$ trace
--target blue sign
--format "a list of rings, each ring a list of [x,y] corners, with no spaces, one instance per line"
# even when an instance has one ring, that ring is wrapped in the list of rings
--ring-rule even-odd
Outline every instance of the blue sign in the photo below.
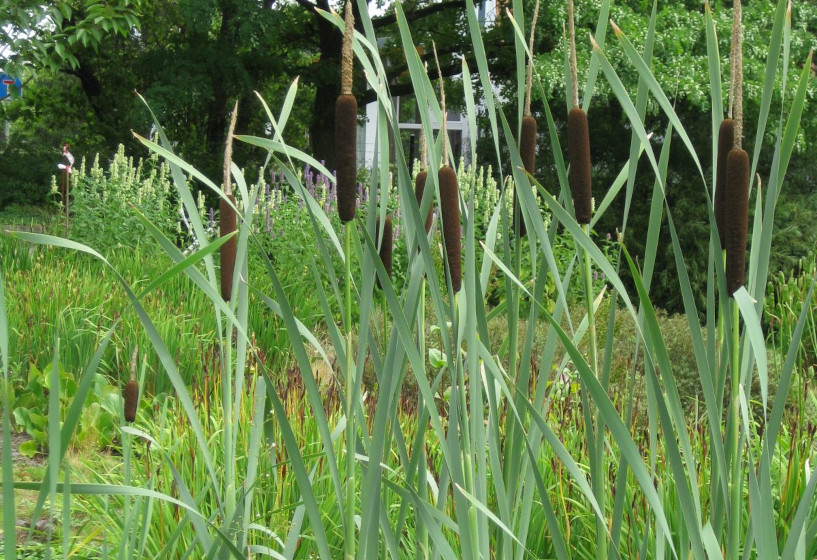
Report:
[[[4,99],[11,96],[22,96],[22,83],[20,79],[12,77],[6,74],[0,73],[0,100]]]

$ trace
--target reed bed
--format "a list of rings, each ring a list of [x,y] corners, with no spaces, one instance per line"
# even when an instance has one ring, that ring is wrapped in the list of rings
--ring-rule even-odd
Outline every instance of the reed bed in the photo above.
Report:
[[[252,221],[264,185],[253,185],[233,166],[238,211],[236,233],[210,240],[185,175],[224,199],[222,188],[175,155],[157,120],[160,141],[138,140],[167,161],[199,247],[187,255],[143,216],[137,217],[173,264],[142,289],[159,290],[183,272],[213,311],[212,378],[187,383],[142,294],[103,255],[76,241],[33,233],[16,233],[19,239],[90,255],[111,273],[143,328],[174,396],[138,413],[135,427],[122,425],[123,454],[120,479],[72,482],[63,456],[82,408],[83,392],[60,428],[56,397],[49,395],[49,463],[43,482],[14,481],[10,450],[3,449],[5,556],[12,559],[15,490],[39,490],[38,512],[94,497],[115,522],[101,537],[120,559],[149,553],[173,558],[181,551],[197,557],[484,559],[488,558],[810,558],[817,552],[817,471],[811,470],[814,428],[792,429],[784,420],[807,312],[800,313],[779,371],[773,400],[762,320],[774,212],[805,104],[811,58],[798,62],[798,87],[784,102],[784,118],[773,145],[764,145],[776,74],[789,72],[790,13],[784,1],[777,2],[755,143],[740,169],[758,208],[746,234],[750,250],[744,267],[732,225],[728,225],[726,263],[719,249],[715,202],[717,170],[705,174],[691,139],[650,69],[657,2],[642,50],[608,19],[610,1],[602,0],[596,32],[570,50],[568,110],[588,112],[597,80],[605,79],[629,122],[632,157],[616,185],[590,185],[589,129],[571,119],[568,165],[549,106],[541,118],[556,165],[555,197],[526,172],[517,144],[523,115],[507,115],[501,98],[482,99],[497,157],[494,169],[501,186],[511,177],[527,234],[524,242],[513,234],[513,194],[503,190],[483,232],[472,187],[457,181],[445,137],[420,110],[429,149],[422,205],[400,143],[390,161],[389,129],[398,134],[388,83],[365,2],[359,3],[360,31],[333,13],[321,14],[349,36],[355,61],[377,97],[378,133],[375,163],[364,189],[367,205],[338,217],[311,194],[298,170],[303,163],[332,176],[318,161],[286,144],[286,126],[298,83],[276,113],[264,104],[273,138],[235,137],[269,150],[269,162],[307,209],[313,250],[310,261],[323,332],[302,323],[280,278],[285,273],[266,250],[257,252],[264,276],[250,269],[250,247],[263,245]],[[697,309],[667,194],[671,150],[688,151],[700,198],[710,216],[708,306]],[[690,418],[681,400],[673,362],[649,289],[659,243],[672,246],[698,373],[700,412]],[[604,253],[590,230],[625,184],[632,185],[642,151],[655,184],[644,256],[628,253],[627,215],[621,216],[616,260]],[[637,328],[633,359],[644,366],[645,400],[611,386],[612,328],[599,340],[595,323],[615,324],[615,314],[628,314]],[[253,341],[249,317],[264,305],[289,334],[291,381],[282,388]],[[400,3],[394,12],[417,103],[442,121],[445,103],[428,78]],[[386,220],[392,183],[402,219],[399,235],[406,247],[404,282],[396,289],[378,253],[376,223]],[[712,153],[716,153],[723,112],[720,55],[709,5],[700,18],[707,38],[712,108]],[[514,28],[519,100],[525,94],[524,61],[531,57],[522,2],[514,0],[508,20]],[[466,16],[481,89],[493,93],[475,5],[466,0]],[[214,254],[231,239],[236,242],[235,281],[229,302],[221,298]],[[634,103],[606,55],[608,41],[614,41],[638,76],[640,95]],[[9,384],[9,328],[4,291],[0,291],[0,350],[5,384]],[[663,145],[657,146],[644,125],[649,97],[664,118]],[[571,237],[576,250],[561,269],[554,250],[559,229]],[[503,277],[504,299],[496,309],[486,304],[486,289],[493,274]],[[425,227],[427,203],[441,210],[443,242]],[[577,284],[586,310],[577,322],[569,316],[568,291]],[[580,104],[576,49],[592,51]],[[463,84],[468,126],[476,130],[476,105],[470,81]],[[491,342],[487,325],[500,314],[507,322],[507,337]],[[85,371],[96,371],[114,330],[100,339]],[[759,153],[773,150],[769,169],[758,169]],[[597,292],[592,280],[594,266],[604,274],[604,287]],[[417,385],[409,400],[400,393],[407,378]],[[803,309],[810,309],[815,279],[811,278]],[[548,331],[543,344],[534,348],[538,328]],[[6,405],[2,424],[6,437],[11,426]],[[633,285],[623,283],[620,268],[627,267]],[[544,86],[534,71],[533,81],[544,100]],[[366,371],[373,372],[375,384],[363,385]],[[511,165],[498,160],[507,147]],[[531,276],[520,278],[524,260]],[[658,238],[663,223],[670,235]]]

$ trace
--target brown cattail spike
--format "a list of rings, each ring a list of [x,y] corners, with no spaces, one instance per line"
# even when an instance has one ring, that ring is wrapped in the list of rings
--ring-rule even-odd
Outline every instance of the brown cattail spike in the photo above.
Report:
[[[724,119],[721,124],[718,137],[717,166],[714,205],[715,219],[721,246],[725,250],[725,242],[727,225],[725,216],[726,210],[726,179],[727,157],[734,144],[735,121],[731,119]]]
[[[453,293],[459,292],[461,286],[461,231],[457,175],[450,166],[443,166],[439,172],[439,182],[442,223],[447,266],[450,276]]]
[[[725,190],[726,204],[725,220],[726,224],[726,274],[728,294],[732,295],[745,283],[745,259],[748,225],[748,208],[750,169],[750,162],[748,154],[744,149],[734,148],[728,154],[726,164]]]
[[[135,380],[135,374],[137,362],[138,350],[138,346],[136,346],[133,352],[131,362],[130,377],[123,391],[124,401],[124,413],[126,422],[134,422],[138,406],[138,394],[139,390],[137,382]]]
[[[231,172],[232,158],[232,145],[237,116],[238,103],[237,100],[231,115],[225,145],[223,168],[223,188],[225,194],[232,204],[228,204],[224,199],[220,199],[219,215],[220,227],[220,237],[236,232],[235,198],[232,192]],[[225,301],[230,300],[232,293],[232,285],[237,249],[237,240],[235,235],[220,247],[220,258],[221,294]]]
[[[220,260],[221,292],[222,298],[226,301],[231,300],[233,281],[233,274],[235,267],[237,248],[237,240],[235,234],[231,239],[224,243],[220,248]],[[236,214],[234,208],[236,200],[234,194],[227,194],[227,200],[222,198],[219,202],[219,229],[221,237],[236,232]]]
[[[592,209],[591,167],[588,121],[585,111],[575,106],[568,114],[568,138],[570,169],[570,174],[569,178],[574,206],[576,219],[579,224],[590,224]]]
[[[522,118],[521,133],[519,146],[521,159],[526,172],[532,176],[534,174],[536,153],[537,127],[537,121],[529,115]],[[524,220],[518,210],[518,192],[515,198],[515,208],[514,215],[519,217],[519,234],[522,236],[526,235],[526,229]]]
[[[133,380],[129,380],[124,389],[124,410],[125,420],[130,423],[134,421],[135,419],[138,406],[138,384]]]
[[[357,186],[356,181],[356,158],[357,104],[354,95],[344,94],[337,97],[335,112],[335,142],[337,169],[337,188],[338,210],[341,222],[346,223],[355,218]]]
[[[384,223],[382,240],[380,243],[379,255],[388,276],[390,280],[392,276],[392,265],[393,259],[392,255],[393,249],[393,225],[391,216],[386,216]],[[376,233],[375,242],[380,237],[380,223],[378,218],[376,226]],[[382,285],[378,276],[377,281],[378,288]]]
[[[415,179],[415,193],[418,206],[421,207],[427,178],[427,172],[424,170],[418,173]],[[433,203],[429,208],[425,223],[425,231],[427,235],[432,225],[432,211]]]

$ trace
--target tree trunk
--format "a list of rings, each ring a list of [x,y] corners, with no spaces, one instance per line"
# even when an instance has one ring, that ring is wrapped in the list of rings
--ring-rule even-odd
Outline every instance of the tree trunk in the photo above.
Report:
[[[318,31],[320,56],[314,82],[316,87],[312,118],[310,125],[310,141],[314,157],[319,161],[324,161],[329,171],[334,170],[335,165],[334,142],[334,127],[335,103],[340,90],[340,70],[342,35],[337,28],[322,17],[316,16],[316,20]],[[318,8],[329,11],[328,0],[318,0]]]

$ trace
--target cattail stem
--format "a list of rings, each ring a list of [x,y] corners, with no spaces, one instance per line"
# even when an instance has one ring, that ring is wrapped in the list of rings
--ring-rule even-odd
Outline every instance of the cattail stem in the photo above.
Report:
[[[573,0],[567,0],[567,14],[569,34],[569,63],[571,78],[571,87],[572,103],[573,107],[579,107],[578,84],[577,55],[576,50],[575,34],[574,9]]]
[[[353,9],[351,0],[347,0],[345,5],[344,20],[344,32],[342,44],[341,69],[341,95],[351,95],[353,84],[353,50],[354,16]]]
[[[587,427],[588,446],[594,446],[595,450],[592,455],[594,459],[591,464],[591,475],[593,491],[600,508],[603,512],[606,495],[605,490],[605,483],[603,441],[604,426],[601,414],[597,412],[594,424]],[[588,251],[582,250],[584,263],[584,286],[586,310],[588,319],[589,347],[589,364],[598,378],[599,376],[597,345],[594,310],[594,293],[591,258]],[[597,559],[607,559],[607,527],[604,519],[596,519],[597,538]],[[591,233],[589,224],[584,223],[583,229],[588,238]]]
[[[733,112],[733,116],[735,123],[734,142],[734,146],[738,148],[742,148],[743,120],[743,72],[742,65],[743,61],[742,44],[743,37],[742,24],[742,15],[741,0],[734,0],[733,7],[732,45],[731,56],[733,64],[732,78],[730,86],[732,91],[733,99],[730,103]]]
[[[740,535],[743,476],[740,457],[742,440],[739,413],[740,374],[739,370],[740,358],[740,328],[740,315],[737,301],[733,300],[732,343],[731,370],[730,428],[732,470],[730,479],[729,514],[729,536],[728,543],[730,560],[738,560],[741,543]]]
[[[442,166],[448,166],[448,153],[447,122],[447,116],[445,94],[443,76],[441,71],[436,48],[436,44],[433,40],[432,43],[433,51],[439,79],[441,106],[442,117],[441,128],[441,132],[443,140],[442,145]]]
[[[354,560],[356,555],[355,508],[356,501],[355,474],[356,465],[355,460],[356,446],[355,411],[355,402],[354,393],[355,387],[352,332],[351,266],[351,240],[353,224],[345,223],[345,321],[347,330],[346,335],[346,377],[345,381],[346,405],[346,479],[345,514],[345,533],[344,548],[345,560]]]
[[[533,50],[535,31],[539,8],[539,0],[537,0],[535,6],[531,26],[529,42],[529,49],[531,58],[528,62],[526,76],[526,83],[525,100],[523,116],[531,116],[531,96],[532,84],[533,58]]]

